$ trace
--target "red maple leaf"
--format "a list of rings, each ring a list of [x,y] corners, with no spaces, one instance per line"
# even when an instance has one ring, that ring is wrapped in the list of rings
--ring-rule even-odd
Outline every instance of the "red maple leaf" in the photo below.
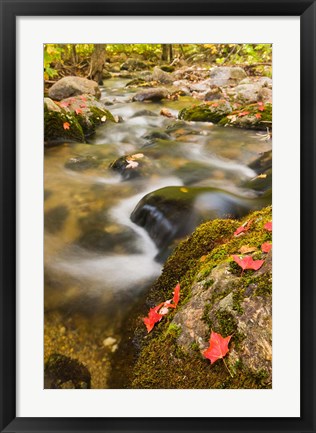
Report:
[[[256,113],[255,116],[257,119],[261,119],[262,115],[260,113]]]
[[[173,303],[170,303],[170,300],[165,301],[163,307],[170,308],[176,308],[178,304],[180,297],[180,284],[178,283],[175,288],[173,294],[173,300],[172,298]],[[167,310],[163,309],[162,310],[164,313],[159,312],[161,313],[159,314],[165,314],[167,313],[165,311]]]
[[[164,302],[155,307],[150,309],[148,315],[148,317],[144,318],[143,319],[144,324],[146,325],[147,331],[148,333],[153,329],[154,325],[162,319],[163,315],[164,314],[159,314],[158,311],[163,307],[164,303]]]
[[[86,108],[86,104],[80,104],[80,106],[79,104],[80,108]]]
[[[60,107],[61,107],[65,108],[69,106],[69,103],[65,101],[59,103]]]
[[[250,221],[247,221],[242,225],[238,228],[237,229],[234,233],[234,236],[236,236],[240,234],[241,233],[248,231],[252,222],[252,220],[248,220]]]
[[[208,359],[213,363],[220,359],[224,358],[224,357],[228,352],[229,351],[228,346],[230,340],[232,336],[229,336],[225,338],[223,337],[219,334],[212,331],[211,334],[209,344],[210,342],[209,348],[203,352],[203,356]]]
[[[75,111],[77,115],[80,114],[82,114],[82,110],[80,108],[76,108]]]
[[[63,127],[65,130],[69,130],[70,129],[70,125],[69,122],[65,122],[63,123]]]
[[[250,112],[248,111],[242,111],[238,113],[238,117],[240,117],[250,114]]]
[[[265,107],[264,109],[264,103],[259,101],[258,104],[258,110],[260,111],[264,111]]]
[[[266,253],[267,253],[271,250],[272,246],[272,244],[268,242],[266,242],[262,244],[261,247],[262,251]]]
[[[264,225],[264,227],[265,229],[269,231],[272,231],[272,221],[268,222]]]
[[[243,270],[250,269],[256,270],[260,269],[264,262],[264,260],[252,260],[254,259],[250,256],[246,256],[242,258],[241,259],[238,255],[234,255],[232,256],[234,260]]]

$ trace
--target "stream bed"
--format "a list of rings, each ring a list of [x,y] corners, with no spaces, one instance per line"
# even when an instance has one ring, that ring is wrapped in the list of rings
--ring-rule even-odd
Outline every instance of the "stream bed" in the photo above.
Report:
[[[134,92],[126,88],[127,79],[114,78],[104,82],[101,100],[110,100],[113,104],[107,107],[119,119],[118,123],[104,122],[86,143],[67,143],[45,149],[45,205],[45,357],[59,349],[62,354],[79,359],[91,371],[93,388],[106,388],[110,365],[109,360],[120,341],[122,325],[130,310],[160,273],[165,259],[175,245],[175,236],[167,242],[163,242],[164,228],[172,223],[160,213],[158,230],[148,229],[148,221],[131,219],[131,215],[143,197],[154,191],[169,187],[175,187],[184,194],[197,187],[204,194],[199,203],[198,216],[209,215],[209,199],[212,203],[212,211],[220,207],[223,214],[230,215],[230,207],[224,208],[228,202],[234,204],[234,209],[252,209],[263,207],[262,194],[245,187],[258,174],[250,166],[262,153],[271,150],[271,141],[262,140],[262,133],[234,128],[226,128],[203,122],[185,122],[176,119],[179,110],[195,102],[191,97],[182,97],[177,101],[165,100],[158,102],[130,102]],[[136,155],[126,177],[109,167],[113,162],[128,155]],[[185,231],[178,230],[178,238],[193,230],[197,222],[195,218]],[[181,219],[188,221],[188,214],[180,209],[177,221],[181,226]],[[167,109],[175,118],[159,115],[162,108]],[[158,210],[150,208],[151,215],[158,215]],[[221,197],[234,197],[226,200]],[[145,162],[142,166],[137,161]]]

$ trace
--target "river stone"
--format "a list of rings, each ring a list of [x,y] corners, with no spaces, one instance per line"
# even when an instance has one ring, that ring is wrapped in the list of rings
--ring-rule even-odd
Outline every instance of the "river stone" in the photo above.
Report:
[[[102,72],[102,79],[105,80],[112,78],[112,75],[107,69],[103,69]]]
[[[224,86],[235,85],[239,83],[243,79],[247,77],[246,71],[240,67],[227,67],[221,66],[223,67],[216,67],[211,69],[210,73],[210,77],[212,80],[212,84],[219,86]]]
[[[99,99],[102,95],[97,82],[80,77],[73,76],[69,76],[63,78],[58,81],[50,88],[48,93],[49,97],[55,100],[59,101],[66,98],[79,95],[86,94],[92,95]]]
[[[213,101],[223,99],[223,94],[220,88],[217,86],[212,85],[211,87],[212,87],[204,96],[204,100],[207,101]]]
[[[131,118],[147,116],[154,117],[158,117],[158,114],[150,110],[145,109],[143,110],[138,111],[131,116]]]
[[[203,104],[182,109],[178,115],[179,119],[190,121],[200,121],[217,123],[226,116],[230,114],[232,110],[232,108],[228,101],[224,100],[213,101],[213,104]]]
[[[44,223],[45,230],[49,232],[50,233],[54,234],[60,231],[64,226],[66,220],[69,214],[69,211],[67,207],[63,205],[59,205],[45,212]]]
[[[121,70],[134,71],[138,71],[146,69],[148,69],[148,65],[142,61],[141,60],[133,59],[128,59],[122,64],[120,68]]]
[[[141,102],[146,101],[159,101],[163,99],[168,97],[169,93],[167,89],[163,88],[151,88],[153,89],[149,89],[143,90],[135,94],[132,100]]]
[[[144,196],[136,206],[131,215],[131,220],[138,225],[145,228],[145,229],[161,251],[165,250],[176,240],[178,240],[191,233],[198,224],[210,219],[233,217],[239,217],[245,215],[253,204],[249,201],[243,200],[226,192],[208,187],[166,187],[152,192]]]
[[[172,76],[171,74],[160,69],[159,67],[155,66],[153,70],[152,77],[153,80],[165,84],[172,84],[173,80],[174,81]]]
[[[93,155],[79,155],[81,156],[76,156],[69,159],[65,164],[65,168],[75,171],[83,171],[88,169],[95,168],[99,166],[101,161],[95,156]]]
[[[44,389],[61,389],[65,388],[80,389],[91,389],[91,375],[88,369],[81,363],[77,360],[54,352],[49,358],[45,364],[44,375]]]
[[[53,100],[47,97],[45,97],[44,100],[44,108],[45,108],[49,111],[59,112],[59,114],[62,110]]]
[[[137,238],[134,231],[128,227],[122,226],[120,232],[108,232],[103,230],[97,229],[91,229],[83,233],[76,242],[79,246],[86,249],[94,252],[103,253],[111,252],[119,254],[136,254],[142,252],[137,243]]]
[[[258,96],[261,89],[261,85],[257,83],[252,83],[250,84],[242,84],[235,87],[236,96],[237,100],[248,103],[253,103],[258,101],[259,100]]]
[[[119,158],[114,161],[110,164],[109,168],[116,172],[120,174],[124,180],[128,180],[140,177],[147,176],[152,174],[152,165],[149,159],[141,153],[132,155],[126,155]]]

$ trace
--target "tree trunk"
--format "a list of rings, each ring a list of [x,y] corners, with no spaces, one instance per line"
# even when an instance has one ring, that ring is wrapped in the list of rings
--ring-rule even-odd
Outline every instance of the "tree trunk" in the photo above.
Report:
[[[172,44],[168,44],[169,46],[169,62],[171,63],[173,59],[173,46]]]
[[[162,50],[162,55],[161,59],[164,61],[168,61],[168,44],[161,44]]]
[[[102,72],[104,67],[106,55],[106,44],[94,44],[94,50],[92,53],[91,58],[90,71],[88,77],[95,81],[99,84],[102,84]]]

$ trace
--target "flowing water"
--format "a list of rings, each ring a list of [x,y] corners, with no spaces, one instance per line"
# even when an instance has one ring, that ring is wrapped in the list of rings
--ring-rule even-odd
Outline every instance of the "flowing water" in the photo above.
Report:
[[[144,229],[131,221],[130,216],[137,204],[147,193],[168,186],[189,186],[210,187],[230,192],[242,200],[250,198],[256,204],[254,193],[238,186],[257,175],[248,165],[263,152],[271,149],[271,142],[265,142],[253,131],[218,127],[209,123],[197,122],[187,123],[159,115],[161,108],[167,108],[175,117],[180,109],[197,102],[189,97],[183,97],[176,101],[165,100],[159,103],[145,102],[129,102],[133,92],[125,88],[126,79],[112,79],[105,82],[102,97],[115,102],[109,108],[112,114],[122,118],[122,122],[116,124],[106,121],[86,143],[69,143],[45,149],[45,310],[47,314],[58,310],[62,322],[73,315],[80,315],[103,329],[103,336],[114,335],[119,339],[118,330],[130,307],[137,301],[138,297],[160,273],[162,266],[155,258],[159,252],[157,246]],[[126,179],[108,167],[118,157],[142,153],[149,163],[142,176]],[[88,165],[78,166],[71,163],[85,157]]]

